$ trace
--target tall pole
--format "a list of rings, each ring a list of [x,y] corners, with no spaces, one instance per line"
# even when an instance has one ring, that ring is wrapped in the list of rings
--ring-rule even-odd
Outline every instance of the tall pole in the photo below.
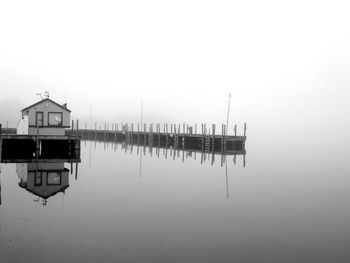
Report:
[[[225,135],[227,136],[228,127],[229,119],[230,104],[230,102],[232,94],[230,92],[229,94],[228,107],[227,116],[227,120],[226,124]]]
[[[141,101],[141,128],[143,125],[143,101]]]

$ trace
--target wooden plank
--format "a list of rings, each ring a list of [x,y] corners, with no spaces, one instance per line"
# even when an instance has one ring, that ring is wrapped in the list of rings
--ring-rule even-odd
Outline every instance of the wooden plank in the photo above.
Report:
[[[40,163],[57,163],[61,162],[68,163],[75,163],[76,161],[81,162],[81,159],[44,159],[40,159],[33,158],[29,159],[4,159],[0,161],[3,163],[34,163],[38,161]]]
[[[79,138],[79,135],[78,137],[76,136],[58,135],[40,135],[38,136],[39,140],[74,140],[75,138]],[[10,139],[27,140],[36,140],[37,136],[35,135],[14,135],[10,134],[12,135],[7,135],[7,138],[5,139]]]

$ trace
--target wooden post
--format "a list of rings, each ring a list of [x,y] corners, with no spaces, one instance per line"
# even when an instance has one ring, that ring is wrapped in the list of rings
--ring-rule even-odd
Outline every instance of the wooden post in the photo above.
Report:
[[[160,142],[161,130],[161,124],[158,124],[158,148],[160,146]]]
[[[246,136],[246,130],[247,126],[246,128],[246,123],[244,123],[244,136]]]
[[[215,124],[212,124],[212,150],[214,154],[215,144]]]
[[[137,134],[138,141],[138,145],[139,145],[140,135],[140,125],[138,122],[137,127],[137,132],[138,136]]]
[[[6,121],[6,137],[9,133],[8,126],[8,121]]]
[[[225,124],[224,123],[223,128],[224,134],[223,132],[224,136],[224,140],[223,141],[224,143],[223,148],[224,146],[224,151],[226,151],[226,145],[227,133],[227,129],[225,128],[227,128]]]
[[[39,155],[40,146],[39,139],[39,134],[38,121],[36,124],[36,158],[38,161]]]
[[[187,124],[183,123],[183,127],[182,138],[182,146],[184,151],[185,143],[185,135],[186,131],[185,130],[186,125]]]
[[[201,127],[201,132],[202,132],[201,136],[202,150],[203,153],[204,149],[204,125],[202,122]]]
[[[166,128],[165,137],[166,143],[165,148],[166,146],[166,158],[167,156],[168,141],[168,124],[166,124]]]
[[[76,162],[75,165],[75,180],[79,179],[78,178],[78,162]]]
[[[222,130],[221,137],[221,150],[223,153],[224,139],[224,133],[225,135],[224,130],[224,124],[222,124],[222,127],[221,132]]]
[[[77,118],[76,123],[76,137],[78,137],[79,125],[79,121]]]
[[[2,139],[1,134],[2,130],[2,126],[0,123],[0,160],[1,162],[2,148]],[[1,192],[0,194],[0,206],[1,204]],[[1,191],[1,182],[0,184],[0,193]],[[1,172],[1,166],[0,168],[0,174]]]
[[[133,123],[131,123],[131,141],[133,141],[133,137],[134,129]]]
[[[74,128],[74,120],[72,120],[72,125],[71,129],[72,133],[71,135],[73,136]]]
[[[234,133],[236,137],[237,135],[237,125],[235,123],[234,128]]]

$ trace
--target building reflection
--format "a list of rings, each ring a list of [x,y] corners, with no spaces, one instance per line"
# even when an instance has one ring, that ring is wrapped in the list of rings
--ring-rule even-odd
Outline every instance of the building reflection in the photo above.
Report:
[[[22,188],[33,194],[38,197],[37,201],[41,200],[43,205],[46,205],[49,198],[59,193],[64,193],[69,186],[69,174],[70,170],[65,167],[65,162],[45,163],[36,162],[38,163],[16,163],[16,170],[18,177],[19,181],[18,185]]]

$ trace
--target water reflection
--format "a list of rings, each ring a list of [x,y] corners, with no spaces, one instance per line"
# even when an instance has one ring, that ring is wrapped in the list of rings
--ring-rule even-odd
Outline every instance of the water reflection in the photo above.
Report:
[[[246,165],[246,150],[242,149],[219,152],[215,151],[202,151],[193,149],[181,148],[175,148],[171,146],[167,147],[163,147],[159,145],[150,145],[144,144],[130,143],[126,140],[122,142],[117,142],[103,141],[103,150],[113,149],[115,151],[120,147],[121,151],[128,152],[132,154],[134,151],[135,146],[137,155],[140,155],[140,168],[142,165],[142,156],[146,156],[148,155],[152,157],[154,156],[158,158],[162,155],[166,159],[170,158],[174,160],[179,159],[183,162],[188,159],[192,159],[197,160],[197,154],[200,155],[200,162],[201,164],[209,162],[212,166],[219,157],[221,166],[222,168],[227,161],[231,157],[234,164],[236,165],[237,161],[236,162],[237,156],[242,156],[242,164],[244,168]],[[90,141],[89,160],[89,165],[91,165],[91,152],[92,142],[94,143],[94,147],[96,150],[96,140]],[[84,142],[86,146],[86,141],[84,141]]]
[[[220,164],[222,168],[225,164],[225,179],[226,199],[230,199],[229,186],[229,182],[228,159],[232,157],[233,164],[236,165],[237,163],[237,156],[242,156],[242,166],[245,167],[246,165],[246,150],[232,150],[228,152],[223,152],[220,154],[216,152],[212,151],[203,151],[191,150],[184,148],[165,147],[155,146],[144,144],[131,144],[126,140],[123,142],[111,142],[104,140],[103,143],[103,148],[105,152],[109,149],[116,151],[119,147],[121,151],[125,153],[134,153],[134,147],[136,147],[136,153],[139,157],[139,177],[142,177],[142,166],[143,156],[147,156],[147,154],[152,157],[160,158],[161,154],[165,159],[169,158],[173,160],[179,159],[183,162],[188,159],[197,160],[197,154],[201,155],[200,156],[200,163],[203,164],[210,161],[210,165],[214,165],[216,159],[220,157]],[[96,150],[96,140],[90,140],[89,151],[89,164],[91,167],[91,151],[92,145],[93,143]],[[83,141],[85,146],[87,141]]]
[[[42,163],[38,162],[36,163],[16,163],[16,170],[18,177],[19,181],[18,185],[22,188],[33,194],[39,198],[34,201],[39,202],[40,200],[43,205],[47,205],[47,200],[58,193],[64,193],[69,186],[69,169],[65,168],[65,162],[49,163]]]

